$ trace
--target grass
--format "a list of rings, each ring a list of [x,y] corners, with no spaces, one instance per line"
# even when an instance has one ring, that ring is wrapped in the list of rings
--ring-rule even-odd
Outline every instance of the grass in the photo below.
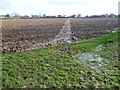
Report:
[[[41,49],[40,50],[28,51],[16,53],[7,54],[3,54],[2,59],[2,68],[3,88],[111,88],[120,89],[119,83],[120,77],[119,71],[120,67],[119,68],[118,53],[118,33],[120,33],[120,31],[117,31],[117,32],[106,35],[99,38],[95,38],[82,41],[77,42],[79,43],[69,44],[64,44],[53,47]],[[99,54],[102,58],[104,58],[105,59],[100,62],[94,61],[91,62],[96,64],[97,66],[99,62],[100,63],[104,64],[103,66],[99,66],[102,72],[98,72],[97,73],[96,68],[92,68],[89,64],[89,66],[83,63],[85,62],[78,62],[79,58],[78,59],[77,55],[83,53],[88,53],[86,52],[91,52]],[[96,48],[100,45],[104,46],[103,47],[102,50],[97,50],[96,52]]]

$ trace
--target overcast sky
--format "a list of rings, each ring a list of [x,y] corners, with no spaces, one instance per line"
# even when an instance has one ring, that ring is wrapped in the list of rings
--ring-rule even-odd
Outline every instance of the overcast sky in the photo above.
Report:
[[[112,13],[117,14],[118,12],[118,1],[120,0],[0,0],[0,14],[8,14],[6,13],[13,14],[11,13],[16,12],[20,14],[21,15],[30,15],[35,14],[33,15],[37,14],[36,15],[40,14],[55,15],[64,15],[81,14],[83,16],[88,15],[101,14],[105,14],[105,13],[109,14]]]

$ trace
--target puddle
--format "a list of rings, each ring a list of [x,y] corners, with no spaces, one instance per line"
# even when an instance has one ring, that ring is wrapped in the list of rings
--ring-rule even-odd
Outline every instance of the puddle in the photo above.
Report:
[[[102,56],[101,58],[100,55],[95,54],[88,52],[86,53],[76,55],[81,59],[79,60],[85,61],[89,60],[90,61],[96,61],[94,60],[99,61],[103,60]]]
[[[96,49],[96,51],[98,51],[102,50],[103,46],[101,45],[99,45]]]
[[[89,67],[96,69],[96,72],[102,72],[100,68],[102,67],[103,69],[105,64],[104,65],[103,60],[106,60],[99,55],[94,52],[88,52],[86,53],[78,54],[76,57],[78,58],[76,60],[80,63],[82,63]],[[103,49],[101,48],[105,48],[101,45],[99,45],[95,50],[95,51],[99,51]]]

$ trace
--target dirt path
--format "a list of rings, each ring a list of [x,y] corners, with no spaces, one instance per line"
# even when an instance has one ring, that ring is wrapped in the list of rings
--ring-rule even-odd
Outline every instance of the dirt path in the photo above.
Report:
[[[55,39],[50,41],[46,43],[37,43],[33,45],[33,46],[26,50],[38,49],[47,47],[51,46],[55,46],[59,44],[66,43],[72,43],[76,41],[78,39],[76,37],[72,36],[71,30],[70,27],[70,19],[67,19],[63,27],[60,32],[55,38]]]
[[[70,26],[70,19],[67,19],[63,27],[60,32],[51,43],[55,44],[69,42],[67,43],[71,43],[71,39],[70,41],[71,37],[71,33]]]

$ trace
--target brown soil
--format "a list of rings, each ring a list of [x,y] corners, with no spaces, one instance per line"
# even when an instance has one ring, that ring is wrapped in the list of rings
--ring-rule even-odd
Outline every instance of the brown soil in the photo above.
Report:
[[[71,28],[72,34],[76,37],[80,39],[78,40],[82,40],[86,39],[99,37],[106,34],[111,33],[113,31],[115,31],[118,26],[118,19],[116,18],[83,18],[81,19],[71,19]]]
[[[67,19],[22,19],[20,20],[13,20],[3,21],[2,24],[2,48],[3,48],[2,52],[5,53],[18,52],[22,51],[29,50],[29,48],[33,47],[33,45],[37,43],[44,43],[49,42],[49,41],[54,39],[56,35],[60,32],[61,28],[63,27],[66,20]],[[31,48],[33,49],[35,48]]]
[[[3,53],[7,53],[18,52],[23,51],[36,49],[43,48],[51,46],[60,44],[61,43],[73,43],[73,42],[91,38],[95,38],[106,34],[110,33],[115,30],[118,26],[117,18],[95,18],[97,19],[91,18],[84,18],[80,19],[41,19],[29,19],[11,20],[3,21],[2,24],[2,51]]]

